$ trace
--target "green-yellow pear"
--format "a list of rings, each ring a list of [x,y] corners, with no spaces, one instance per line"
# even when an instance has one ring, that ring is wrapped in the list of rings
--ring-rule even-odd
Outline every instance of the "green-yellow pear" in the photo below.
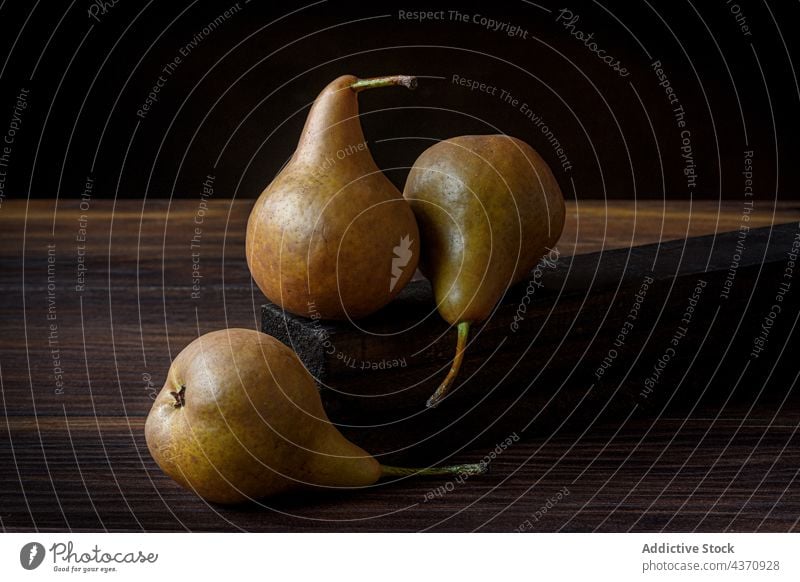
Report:
[[[335,79],[319,94],[310,110],[296,150],[288,163],[262,193],[251,212],[247,225],[246,254],[251,275],[263,293],[274,303],[295,314],[328,319],[361,318],[381,308],[399,293],[415,272],[419,254],[418,229],[411,209],[398,190],[376,166],[365,140],[358,114],[358,93],[365,89],[395,85],[415,86],[415,78],[406,76],[393,76],[361,80],[349,74]]]
[[[403,194],[411,205],[420,228],[421,248],[420,269],[431,281],[438,309],[443,318],[459,330],[456,354],[448,375],[427,403],[429,407],[436,406],[447,393],[460,368],[471,324],[485,320],[511,285],[521,280],[532,270],[548,248],[554,246],[561,234],[565,219],[565,205],[559,186],[548,165],[534,149],[521,140],[503,135],[474,135],[458,137],[439,142],[423,152],[412,167]]]
[[[484,471],[486,466],[477,464],[415,470],[384,466],[362,449],[349,441],[331,424],[324,411],[315,382],[293,351],[271,336],[247,329],[224,329],[200,336],[182,350],[172,363],[164,386],[156,398],[145,424],[146,441],[152,456],[164,472],[182,486],[209,501],[222,504],[234,504],[297,489],[320,488],[357,488],[372,485],[382,477],[414,474],[427,475],[476,474]]]

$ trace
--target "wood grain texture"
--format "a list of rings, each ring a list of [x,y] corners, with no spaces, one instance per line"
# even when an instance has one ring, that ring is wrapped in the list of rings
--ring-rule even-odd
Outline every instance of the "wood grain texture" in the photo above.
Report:
[[[1,518],[6,531],[100,530],[119,531],[511,531],[522,529],[537,531],[783,531],[796,529],[800,506],[796,480],[800,457],[799,438],[795,430],[800,416],[786,414],[778,424],[769,418],[688,420],[664,418],[654,423],[627,423],[615,437],[616,427],[600,428],[581,438],[574,434],[555,434],[518,443],[498,456],[489,475],[471,478],[460,484],[443,480],[404,480],[354,492],[322,495],[293,495],[264,502],[263,507],[223,508],[206,505],[163,476],[147,453],[142,434],[143,418],[51,417],[37,420],[10,418],[0,429],[11,437],[14,446],[0,446],[0,461],[11,470],[3,472]],[[569,493],[544,513],[541,508],[565,488]],[[475,460],[483,451],[460,454],[455,460]]]
[[[5,200],[0,211],[0,375],[4,418],[0,425],[0,526],[6,531],[52,530],[413,531],[513,531],[529,521],[532,531],[688,531],[786,531],[798,529],[800,510],[797,429],[800,419],[793,404],[798,368],[790,356],[797,314],[783,314],[776,324],[769,359],[752,364],[726,405],[705,406],[699,395],[710,379],[686,377],[679,394],[684,406],[649,419],[620,420],[571,430],[532,429],[494,461],[491,475],[466,481],[441,497],[432,493],[448,482],[406,480],[351,494],[288,497],[271,502],[269,509],[211,507],[183,492],[157,469],[144,447],[142,427],[153,389],[161,388],[171,357],[200,333],[228,326],[259,328],[262,297],[251,284],[244,259],[244,226],[251,203],[217,199],[204,210],[193,201],[95,201],[83,212],[74,202],[46,200],[31,202]],[[742,220],[740,204],[710,202],[662,203],[583,202],[569,205],[567,228],[559,246],[564,256],[737,229]],[[750,227],[798,221],[800,206],[792,203],[754,209]],[[451,460],[476,460],[486,455],[486,446],[455,451]],[[543,515],[536,512],[564,486],[571,492]],[[58,392],[54,376],[55,359],[63,373],[63,393]],[[200,274],[198,295],[192,297],[193,269]],[[518,429],[499,422],[501,436]],[[76,289],[83,266],[84,289]]]

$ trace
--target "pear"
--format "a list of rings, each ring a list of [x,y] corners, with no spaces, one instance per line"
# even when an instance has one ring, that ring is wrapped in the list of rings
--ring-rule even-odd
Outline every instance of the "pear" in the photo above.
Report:
[[[547,164],[533,148],[521,140],[503,135],[475,135],[452,138],[435,144],[421,154],[410,171],[403,195],[410,202],[420,229],[422,254],[419,268],[431,282],[439,312],[446,321],[458,328],[456,354],[447,376],[427,403],[428,407],[435,407],[447,393],[459,371],[466,347],[471,325],[487,319],[509,287],[529,274],[548,248],[555,245],[562,232],[565,218],[564,199],[554,176]]]
[[[156,398],[145,423],[145,437],[150,453],[164,472],[182,486],[209,501],[221,504],[235,504],[298,489],[347,488],[366,487],[388,476],[477,474],[485,471],[485,464],[469,464],[438,468],[412,469],[384,466],[361,448],[347,440],[330,422],[323,408],[314,380],[293,351],[271,336],[256,331],[243,329],[225,329],[202,335],[184,348],[172,363],[164,386]]]
[[[359,119],[357,95],[361,90],[394,85],[416,87],[415,77],[393,76],[360,80],[347,74],[338,78],[325,87],[312,105],[296,150],[288,163],[261,194],[251,212],[247,225],[246,254],[251,275],[263,293],[274,303],[293,313],[309,317],[331,319],[361,318],[376,311],[398,294],[414,274],[418,259],[418,230],[413,213],[401,194],[377,167],[367,146]]]

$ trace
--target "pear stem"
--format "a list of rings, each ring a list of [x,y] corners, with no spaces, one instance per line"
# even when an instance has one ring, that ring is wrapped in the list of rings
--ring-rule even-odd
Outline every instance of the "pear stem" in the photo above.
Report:
[[[417,80],[415,76],[399,75],[379,77],[363,79],[359,79],[349,87],[356,92],[367,89],[391,86],[401,85],[413,90],[417,85]]]
[[[434,393],[428,400],[426,404],[427,408],[435,408],[446,395],[459,372],[462,363],[470,328],[470,322],[460,322],[457,327],[458,336],[455,356],[451,368],[446,377]]]
[[[478,475],[486,473],[489,466],[485,463],[471,463],[449,466],[421,468],[410,468],[381,465],[382,474],[382,478],[391,477],[419,476],[424,477],[468,475]]]

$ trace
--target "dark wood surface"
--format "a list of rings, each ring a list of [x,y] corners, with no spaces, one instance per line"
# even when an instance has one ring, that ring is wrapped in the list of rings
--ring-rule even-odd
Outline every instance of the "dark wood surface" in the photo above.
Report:
[[[798,365],[790,341],[795,339],[797,312],[782,313],[775,323],[764,360],[726,364],[723,378],[734,398],[713,404],[700,397],[712,378],[694,376],[688,366],[673,379],[683,406],[648,416],[529,431],[495,459],[489,475],[449,484],[447,480],[403,480],[352,493],[320,496],[298,495],[268,501],[265,507],[226,509],[210,506],[184,492],[161,473],[147,454],[141,429],[154,391],[161,387],[172,356],[200,333],[228,326],[259,328],[263,297],[252,287],[244,260],[243,234],[250,201],[213,200],[201,218],[196,202],[139,201],[93,202],[82,212],[76,202],[35,202],[5,200],[0,210],[0,373],[4,419],[0,428],[0,527],[5,531],[50,530],[445,531],[661,531],[797,531],[800,517],[800,413],[795,405]],[[570,206],[568,225],[559,246],[564,256],[738,229],[743,208],[735,203],[670,203],[582,203]],[[796,204],[755,208],[749,227],[798,221],[800,210]],[[192,298],[192,236],[198,225],[201,284],[199,297]],[[455,451],[448,461],[480,460],[491,447],[481,446]],[[63,371],[63,391],[55,384],[54,361]],[[80,264],[86,267],[84,290],[76,289]],[[750,339],[757,330],[749,324],[738,332]],[[86,228],[85,255],[77,239]],[[729,341],[709,329],[710,341]],[[514,424],[498,434],[522,433]],[[48,244],[53,249],[48,273]]]

